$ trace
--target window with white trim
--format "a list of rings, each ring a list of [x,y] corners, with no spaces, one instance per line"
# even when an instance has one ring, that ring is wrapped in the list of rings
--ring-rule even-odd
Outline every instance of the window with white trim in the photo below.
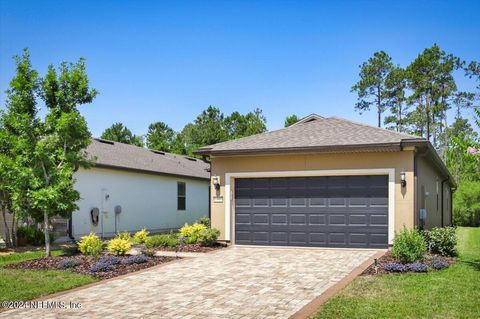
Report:
[[[186,210],[186,183],[184,182],[177,182],[177,210],[183,211]]]

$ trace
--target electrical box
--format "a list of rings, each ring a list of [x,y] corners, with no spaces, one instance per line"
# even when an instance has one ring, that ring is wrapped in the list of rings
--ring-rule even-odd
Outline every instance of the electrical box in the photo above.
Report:
[[[114,211],[116,215],[117,213],[117,215],[121,213],[122,211],[122,207],[120,205],[116,205],[118,206],[115,206]]]

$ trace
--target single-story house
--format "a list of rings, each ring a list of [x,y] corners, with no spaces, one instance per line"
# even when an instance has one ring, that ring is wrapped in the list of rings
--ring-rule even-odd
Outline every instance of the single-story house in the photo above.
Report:
[[[134,232],[145,227],[151,232],[161,232],[179,228],[186,223],[192,223],[202,217],[209,215],[209,164],[199,159],[157,151],[126,144],[99,139],[94,139],[87,149],[88,156],[96,158],[94,166],[88,169],[79,169],[75,174],[76,182],[75,187],[80,193],[81,198],[78,203],[79,209],[72,213],[69,230],[71,236],[77,239],[92,231],[104,237],[110,237],[120,231]]]
[[[441,159],[430,143],[424,138],[366,125],[334,117],[326,118],[313,114],[286,128],[200,148],[195,152],[211,159],[211,225],[221,230],[221,239],[239,245],[257,245],[384,248],[391,244],[395,234],[404,227],[430,228],[436,226],[452,225],[452,191],[455,187],[455,182]]]
[[[162,232],[180,228],[186,223],[192,223],[201,218],[209,215],[209,164],[199,159],[158,151],[101,139],[94,139],[87,149],[88,157],[95,159],[95,164],[89,169],[80,168],[73,176],[76,180],[75,187],[79,192],[81,198],[78,202],[79,209],[72,213],[72,219],[56,218],[51,219],[53,228],[60,240],[77,239],[91,232],[95,232],[103,237],[111,237],[121,231],[135,232],[145,227],[151,232]],[[4,236],[5,232],[3,218],[0,214],[0,237]],[[11,215],[7,213],[6,220],[11,230]]]

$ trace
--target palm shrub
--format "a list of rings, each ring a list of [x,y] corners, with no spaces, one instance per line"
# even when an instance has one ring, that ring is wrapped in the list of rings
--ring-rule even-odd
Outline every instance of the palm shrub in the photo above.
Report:
[[[439,254],[443,256],[450,256],[452,257],[457,255],[456,246],[457,242],[457,238],[456,231],[454,227],[436,227],[424,233],[428,244],[429,249],[432,253]]]
[[[101,253],[103,249],[103,245],[101,240],[95,233],[91,232],[89,235],[83,236],[78,244],[78,247],[80,251],[83,255],[89,255],[94,257],[98,257]]]
[[[427,252],[427,244],[422,234],[416,229],[408,229],[404,226],[402,230],[398,233],[396,233],[393,242],[392,255],[397,259],[403,262],[407,262],[409,263],[422,260]]]

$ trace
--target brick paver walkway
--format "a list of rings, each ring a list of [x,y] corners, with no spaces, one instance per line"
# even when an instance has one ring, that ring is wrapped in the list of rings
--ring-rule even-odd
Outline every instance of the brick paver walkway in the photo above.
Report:
[[[288,248],[255,248],[235,246],[218,252],[206,254],[200,257],[185,259],[146,271],[103,283],[92,287],[71,292],[51,299],[55,301],[73,302],[82,304],[82,309],[21,309],[0,313],[0,318],[128,318],[136,317],[161,318],[287,318],[296,312],[377,252],[373,250],[348,250]]]

